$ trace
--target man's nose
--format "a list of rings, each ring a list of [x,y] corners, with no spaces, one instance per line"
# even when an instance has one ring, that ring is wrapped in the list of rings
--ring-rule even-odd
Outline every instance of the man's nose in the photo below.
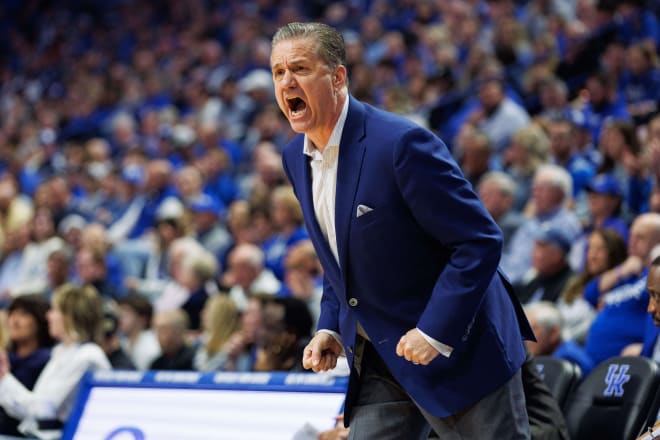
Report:
[[[282,78],[282,82],[283,86],[288,87],[294,86],[296,83],[294,75],[292,74],[290,70],[286,70],[283,75]]]

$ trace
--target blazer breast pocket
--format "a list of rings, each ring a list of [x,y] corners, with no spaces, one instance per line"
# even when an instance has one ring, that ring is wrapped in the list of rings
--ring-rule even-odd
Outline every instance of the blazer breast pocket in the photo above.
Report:
[[[377,208],[372,208],[365,205],[358,205],[354,220],[354,225],[360,229],[363,229],[387,220],[390,216],[391,213],[385,205]]]

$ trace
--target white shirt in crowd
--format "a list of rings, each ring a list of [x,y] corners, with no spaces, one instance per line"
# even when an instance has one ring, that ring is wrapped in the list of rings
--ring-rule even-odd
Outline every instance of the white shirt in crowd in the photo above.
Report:
[[[58,420],[62,422],[66,422],[77,394],[78,386],[85,372],[112,368],[105,354],[99,346],[93,343],[80,344],[58,345],[53,348],[51,358],[39,376],[31,392],[10,373],[6,374],[0,381],[0,404],[9,415],[21,420],[19,430],[24,433],[32,435],[44,440],[57,439],[62,435],[58,430],[41,431],[38,427],[38,420]]]

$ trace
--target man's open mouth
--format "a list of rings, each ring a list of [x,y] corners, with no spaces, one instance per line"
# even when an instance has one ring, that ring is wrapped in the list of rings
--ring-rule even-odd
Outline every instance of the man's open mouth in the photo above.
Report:
[[[286,101],[292,115],[292,116],[296,116],[302,114],[305,110],[307,106],[304,100],[298,97],[288,98],[287,97]]]

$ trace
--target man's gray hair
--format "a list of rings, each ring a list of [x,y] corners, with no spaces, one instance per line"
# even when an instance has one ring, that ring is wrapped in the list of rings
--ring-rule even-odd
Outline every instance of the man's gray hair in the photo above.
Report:
[[[515,193],[517,184],[516,184],[515,180],[506,173],[501,171],[489,171],[480,178],[478,185],[479,188],[489,182],[493,182],[497,187],[502,194],[512,197]]]
[[[346,65],[346,53],[344,40],[342,34],[332,27],[322,23],[313,22],[309,23],[293,22],[280,27],[276,32],[272,40],[272,47],[282,41],[298,38],[313,38],[317,43],[318,54],[332,70],[340,65]]]
[[[540,301],[532,303],[526,304],[524,308],[525,313],[541,327],[547,331],[557,328],[561,329],[563,324],[562,316],[557,307],[552,302],[546,301]]]
[[[573,188],[572,178],[566,169],[556,164],[544,164],[538,167],[535,174],[535,180],[540,179],[550,184],[560,190],[564,195],[563,200],[571,200]]]

